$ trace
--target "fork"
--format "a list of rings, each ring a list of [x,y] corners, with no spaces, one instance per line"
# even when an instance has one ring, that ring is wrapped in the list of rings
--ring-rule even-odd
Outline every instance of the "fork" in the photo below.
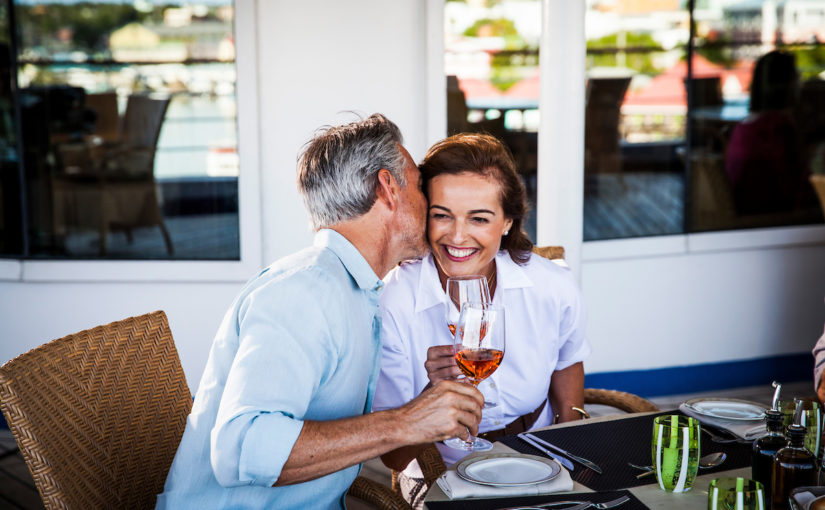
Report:
[[[576,506],[567,507],[561,510],[581,510],[593,508],[599,510],[606,510],[621,505],[629,500],[629,496],[625,495],[616,499],[603,503],[594,503],[587,501],[560,501],[541,504],[532,506],[510,507],[498,509],[496,510],[540,510],[549,509],[560,505],[571,504]]]

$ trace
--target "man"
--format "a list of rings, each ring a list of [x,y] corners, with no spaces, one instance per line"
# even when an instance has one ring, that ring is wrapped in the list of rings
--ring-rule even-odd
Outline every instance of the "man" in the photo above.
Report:
[[[382,277],[401,260],[422,256],[427,248],[424,231],[426,208],[418,169],[405,149],[397,126],[378,113],[362,121],[328,129],[313,137],[299,160],[298,186],[317,232],[314,246],[275,262],[247,284],[226,315],[214,341],[186,428],[157,508],[342,508],[344,495],[359,471],[359,463],[405,445],[424,443],[477,431],[484,397],[471,386],[453,382],[438,385],[401,408],[368,414],[379,369],[381,319],[377,309]]]

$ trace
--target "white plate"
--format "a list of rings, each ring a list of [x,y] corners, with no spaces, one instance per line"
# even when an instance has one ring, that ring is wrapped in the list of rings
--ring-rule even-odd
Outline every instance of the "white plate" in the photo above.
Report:
[[[713,398],[699,398],[686,401],[685,405],[697,413],[705,416],[729,420],[746,421],[753,421],[762,420],[765,416],[765,407],[757,403],[744,400],[735,399]]]
[[[504,454],[489,454],[466,459],[458,463],[455,470],[461,478],[474,483],[497,486],[518,486],[535,484],[551,480],[561,473],[561,466],[553,460],[531,455],[502,453]]]

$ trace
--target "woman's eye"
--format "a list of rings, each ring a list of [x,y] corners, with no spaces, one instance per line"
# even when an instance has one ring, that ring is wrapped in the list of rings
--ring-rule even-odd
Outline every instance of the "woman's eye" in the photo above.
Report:
[[[436,220],[440,219],[444,219],[448,217],[446,214],[440,213],[433,213],[431,216],[432,219],[436,219]]]
[[[484,217],[474,217],[470,220],[476,223],[482,224],[486,224],[489,223],[489,219]]]

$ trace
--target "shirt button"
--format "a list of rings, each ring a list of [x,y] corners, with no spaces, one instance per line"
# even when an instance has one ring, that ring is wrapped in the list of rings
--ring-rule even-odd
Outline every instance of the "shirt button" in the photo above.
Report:
[[[495,420],[494,424],[495,423],[497,425],[499,425],[501,423],[500,420]]]
[[[491,382],[490,385],[491,388],[495,388],[496,386],[494,382]]]

